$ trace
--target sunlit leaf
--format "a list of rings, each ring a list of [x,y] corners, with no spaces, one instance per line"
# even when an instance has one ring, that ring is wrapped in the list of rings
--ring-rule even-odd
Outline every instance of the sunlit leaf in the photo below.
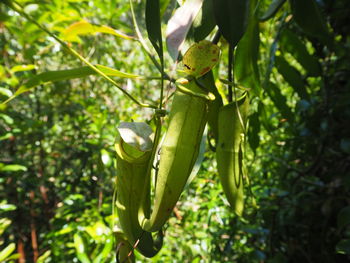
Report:
[[[77,233],[75,233],[74,236],[74,244],[77,254],[78,259],[83,263],[91,263],[90,259],[89,258],[85,252],[85,245],[83,240],[81,236]]]
[[[7,97],[11,97],[13,94],[11,90],[4,88],[0,87],[0,95],[6,96]]]
[[[0,203],[0,210],[3,211],[11,211],[16,210],[16,206],[12,204],[2,203],[4,202]]]
[[[10,243],[9,245],[4,248],[4,249],[0,251],[0,262],[4,262],[11,254],[12,253],[14,252],[16,247],[15,243]]]
[[[51,250],[49,250],[45,251],[41,256],[39,256],[36,262],[37,263],[45,263],[45,261],[51,254]]]
[[[98,256],[94,258],[93,263],[105,262],[105,260],[110,254],[113,248],[113,241],[111,239],[107,239],[104,243],[104,245],[103,249],[100,254],[96,255]]]
[[[126,39],[133,39],[133,37],[125,34],[108,26],[103,25],[101,26],[92,24],[84,20],[81,21],[77,22],[76,22],[71,25],[63,32],[63,36],[64,40],[71,42],[77,41],[79,40],[78,36],[99,33],[104,33],[109,34],[120,37]]]
[[[27,171],[27,168],[25,166],[16,164],[10,164],[8,165],[0,164],[0,171],[5,172],[14,172],[23,171]]]
[[[12,73],[24,71],[27,71],[35,69],[35,65],[31,64],[27,65],[17,65],[11,68],[10,70]]]
[[[44,72],[34,76],[26,81],[15,93],[15,94],[8,99],[1,103],[5,104],[21,94],[29,91],[35,87],[46,83],[73,79],[86,77],[90,75],[96,75],[97,73],[89,67],[85,66],[86,67],[82,67],[73,69],[53,71]],[[107,75],[119,77],[124,78],[142,78],[142,76],[131,74],[125,73],[115,69],[106,66],[100,65],[96,65],[97,68]]]

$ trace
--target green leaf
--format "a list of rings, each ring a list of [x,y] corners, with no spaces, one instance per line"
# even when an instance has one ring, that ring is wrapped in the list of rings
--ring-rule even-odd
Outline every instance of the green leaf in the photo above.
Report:
[[[204,0],[203,3],[202,7],[198,13],[193,23],[189,32],[189,37],[195,41],[196,42],[198,42],[204,39],[212,32],[216,25],[214,17],[213,8],[213,4],[212,0]]]
[[[77,256],[80,261],[80,262],[85,263],[91,263],[90,259],[89,258],[85,252],[85,246],[82,238],[78,233],[74,234],[74,245],[77,252]]]
[[[258,59],[259,45],[259,33],[258,20],[255,14],[255,10],[257,2],[256,0],[250,0],[249,15],[249,23],[246,32],[243,37],[238,44],[235,54],[235,65],[234,70],[236,82],[237,82],[244,86],[244,87],[252,90],[252,92],[258,95],[260,90],[260,83],[258,67],[257,63]]]
[[[281,56],[276,56],[275,59],[276,66],[278,71],[283,77],[290,86],[297,92],[298,96],[302,99],[309,100],[309,95],[307,92],[304,82],[300,73],[297,69],[292,66]]]
[[[215,19],[220,31],[224,37],[230,44],[234,48],[242,37],[247,27],[248,22],[249,8],[249,0],[212,0]]]
[[[18,65],[11,68],[10,71],[13,73],[19,72],[32,70],[35,69],[35,65],[31,64],[29,65]]]
[[[9,204],[2,202],[0,204],[0,211],[2,211],[3,212],[16,210],[16,206],[12,204]]]
[[[7,228],[11,225],[12,221],[7,218],[1,218],[0,221],[0,236],[2,235]]]
[[[24,166],[16,164],[10,164],[8,165],[0,164],[0,171],[3,172],[14,172],[23,171],[27,171],[27,168]]]
[[[14,251],[16,247],[15,243],[11,243],[1,251],[0,252],[0,262],[4,262]]]
[[[294,116],[292,110],[288,107],[287,103],[287,99],[283,96],[279,88],[275,83],[269,82],[266,88],[266,91],[269,96],[278,110],[279,110],[283,118],[287,119],[292,125],[294,121]]]
[[[15,124],[14,123],[14,119],[8,115],[0,113],[0,118],[2,118],[6,124],[11,125]]]
[[[40,256],[39,257],[36,262],[37,263],[44,263],[47,258],[51,255],[51,250],[48,250],[45,252]]]
[[[15,94],[1,104],[5,104],[21,94],[29,91],[35,87],[49,82],[54,82],[86,77],[90,75],[97,75],[97,73],[89,67],[85,66],[87,67],[82,67],[73,69],[53,71],[44,72],[34,76],[26,81],[15,93]],[[100,65],[96,65],[97,68],[107,75],[112,76],[124,78],[142,78],[142,76],[131,74],[125,73],[115,69],[106,66]]]
[[[10,89],[0,87],[0,95],[6,96],[7,97],[11,97],[13,95],[11,91],[12,90],[8,90]]]
[[[161,30],[160,9],[160,5],[159,0],[146,0],[145,16],[146,22],[146,27],[149,39],[154,47],[159,56],[161,61],[163,61],[163,54],[162,37]]]
[[[133,39],[133,37],[129,36],[110,27],[104,25],[100,26],[98,25],[94,25],[84,20],[71,24],[64,32],[62,38],[67,41],[72,42],[80,42],[78,35],[85,35],[99,33],[103,33],[110,34],[126,39]]]
[[[291,7],[293,18],[297,24],[301,27],[303,31],[311,36],[316,37],[324,44],[331,46],[333,41],[330,34],[325,20],[321,13],[315,0],[290,0]]]
[[[261,22],[262,21],[265,21],[273,17],[283,5],[286,1],[287,0],[273,0],[271,4],[269,6],[265,13],[259,18]]]
[[[97,255],[93,261],[93,263],[107,262],[106,261],[105,259],[108,258],[113,248],[113,243],[111,239],[106,239],[104,247],[101,253]]]
[[[280,42],[279,40],[281,50],[288,53],[292,54],[295,59],[299,62],[308,73],[309,76],[321,76],[321,67],[316,57],[310,55],[306,48],[304,43],[299,39],[297,35],[288,29],[284,29],[281,33],[280,38]]]
[[[167,25],[166,34],[166,39],[168,51],[173,60],[177,60],[178,56],[187,34],[192,24],[202,5],[203,0],[187,0],[184,5],[177,9],[174,14],[170,19]]]
[[[345,254],[350,255],[350,239],[344,239],[340,241],[336,246],[336,252],[339,254]]]

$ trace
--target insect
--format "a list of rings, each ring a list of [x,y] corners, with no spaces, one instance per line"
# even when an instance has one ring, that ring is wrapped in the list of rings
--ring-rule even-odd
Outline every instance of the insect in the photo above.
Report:
[[[188,69],[191,70],[191,67],[186,64],[183,65]]]

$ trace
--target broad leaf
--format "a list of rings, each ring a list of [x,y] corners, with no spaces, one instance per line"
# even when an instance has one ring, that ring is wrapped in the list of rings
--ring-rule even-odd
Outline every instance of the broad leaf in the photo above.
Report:
[[[242,37],[246,29],[248,23],[249,7],[249,0],[212,0],[215,19],[220,31],[224,37],[230,44],[234,48]]]
[[[311,36],[316,37],[325,44],[329,46],[332,46],[332,41],[326,22],[319,9],[315,0],[290,0],[291,7],[293,16],[293,18],[297,24],[301,27],[303,31]]]
[[[308,94],[306,89],[305,84],[299,71],[288,63],[284,58],[280,56],[276,56],[275,61],[278,72],[279,72],[290,86],[297,92],[298,96],[302,99],[309,100],[309,94]]]
[[[171,57],[175,60],[177,60],[178,56],[187,34],[194,20],[202,5],[203,0],[187,0],[184,5],[177,9],[176,11],[169,21],[167,26],[166,35],[166,39],[168,51]]]
[[[321,73],[321,67],[318,61],[314,56],[310,55],[305,46],[301,41],[296,34],[289,30],[287,29],[282,31],[280,38],[280,46],[282,50],[289,53],[293,55],[293,56],[303,67],[307,72],[309,76],[319,76]]]

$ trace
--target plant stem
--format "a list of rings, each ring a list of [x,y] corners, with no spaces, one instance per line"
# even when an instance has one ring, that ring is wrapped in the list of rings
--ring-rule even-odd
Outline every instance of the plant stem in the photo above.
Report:
[[[230,43],[228,53],[228,78],[229,82],[233,82],[234,84],[233,73],[233,65],[234,61],[233,54],[233,47]],[[232,90],[232,86],[230,85],[228,85],[228,102],[232,102],[233,95]]]

